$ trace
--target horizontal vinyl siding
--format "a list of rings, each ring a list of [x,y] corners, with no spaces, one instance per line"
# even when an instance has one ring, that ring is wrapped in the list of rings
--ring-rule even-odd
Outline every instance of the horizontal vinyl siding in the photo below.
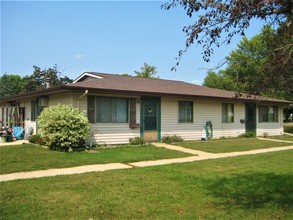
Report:
[[[80,110],[82,112],[87,116],[87,97],[86,95],[79,99],[79,98],[81,95],[80,96],[76,96],[74,97],[75,101],[74,101],[76,104],[76,108]]]
[[[218,137],[233,137],[238,136],[245,133],[245,123],[241,123],[240,120],[245,120],[245,105],[241,103],[234,103],[234,122],[232,123],[223,123],[222,120],[222,110],[220,109],[220,124],[219,134],[213,136]],[[220,108],[221,108],[222,107],[222,103],[220,103]]]
[[[94,143],[99,144],[124,144],[129,143],[129,139],[131,138],[140,137],[140,130],[139,128],[135,128],[133,129],[129,127],[129,122],[127,123],[99,123],[91,124],[91,129],[92,137],[91,137]],[[83,111],[87,112],[87,98],[85,95],[85,97],[81,99],[79,104],[80,106],[80,110]],[[140,102],[136,101],[136,123],[140,124]],[[117,97],[114,95],[107,95],[110,97]],[[122,98],[129,98],[127,97],[122,96],[124,97]],[[129,116],[128,119],[129,121]]]
[[[193,108],[193,123],[178,123],[178,100],[174,99],[162,99],[162,115],[161,119],[162,127],[162,136],[173,135],[177,135],[181,136],[184,140],[197,140],[201,138],[203,129],[207,121],[211,121],[213,126],[213,130],[214,138],[218,138],[224,136],[228,137],[229,136],[233,137],[245,133],[245,123],[241,124],[240,119],[245,119],[245,108],[244,104],[236,103],[234,105],[234,123],[222,123],[222,102],[214,101],[207,101],[193,100],[194,103]],[[193,101],[191,100],[185,100],[188,101]]]
[[[263,136],[265,132],[266,134],[267,132],[268,136],[281,135],[283,134],[283,109],[280,105],[278,108],[278,122],[265,122],[259,123],[259,122],[258,114],[259,108],[257,108],[257,136]]]
[[[196,126],[194,122],[194,117],[192,123],[179,123],[178,120],[178,110],[179,112],[178,100],[174,99],[170,99],[162,98],[161,101],[161,135],[162,137],[166,136],[177,135],[181,137],[186,140],[195,139],[197,138],[197,135]],[[195,112],[195,106],[193,106],[193,112]],[[193,113],[193,116],[195,116],[195,113]],[[186,100],[189,101],[191,100]]]
[[[52,106],[60,104],[71,105],[75,107],[76,103],[76,99],[75,99],[73,94],[65,93],[66,94],[53,95],[49,97],[49,106]]]
[[[140,133],[138,128],[134,129],[129,128],[129,124],[127,123],[114,123],[100,123],[96,124],[92,124],[91,129],[92,130],[94,134],[93,135],[94,142],[97,144],[104,144],[102,143],[111,144],[120,144],[129,143],[129,138],[139,137]]]
[[[32,108],[31,103],[32,100],[26,100],[23,103],[24,108],[25,106],[25,125],[26,131],[25,129],[26,133],[28,130],[26,129],[31,128],[33,129],[33,134],[36,134],[36,121],[31,121],[31,109],[32,111],[31,106]]]

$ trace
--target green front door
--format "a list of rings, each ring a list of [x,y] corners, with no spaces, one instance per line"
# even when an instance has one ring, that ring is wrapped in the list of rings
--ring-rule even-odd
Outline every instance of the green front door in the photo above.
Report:
[[[256,104],[252,103],[246,103],[246,109],[245,116],[246,114],[245,125],[246,133],[252,132],[253,133],[256,135]]]
[[[160,139],[160,99],[156,98],[142,98],[141,109],[141,135],[144,140],[149,141],[159,141]]]

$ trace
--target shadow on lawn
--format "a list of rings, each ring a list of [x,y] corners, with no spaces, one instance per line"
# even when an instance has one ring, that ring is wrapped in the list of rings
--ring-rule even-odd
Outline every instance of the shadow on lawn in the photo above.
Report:
[[[251,174],[237,174],[227,178],[221,178],[213,179],[212,184],[207,184],[207,189],[209,194],[215,198],[219,199],[218,205],[224,205],[225,207],[236,206],[243,209],[247,209],[260,208],[272,205],[279,208],[288,209],[293,209],[293,175],[277,175],[273,173],[253,173]]]

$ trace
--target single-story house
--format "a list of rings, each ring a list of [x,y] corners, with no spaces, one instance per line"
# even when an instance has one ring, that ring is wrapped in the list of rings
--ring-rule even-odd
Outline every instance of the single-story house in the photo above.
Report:
[[[202,138],[204,128],[208,122],[212,125],[214,138],[238,136],[248,132],[254,132],[257,136],[268,135],[283,135],[283,108],[287,106],[292,102],[284,100],[244,94],[201,86],[179,81],[146,78],[91,72],[85,72],[72,83],[53,88],[47,88],[42,90],[1,98],[0,103],[0,120],[6,126],[9,122],[16,126],[29,127],[33,128],[35,133],[38,133],[38,127],[37,118],[44,107],[62,104],[72,105],[85,113],[91,124],[92,136],[96,143],[114,144],[119,143],[128,143],[130,138],[141,137],[148,141],[160,141],[163,136],[177,135],[186,140],[196,140]]]

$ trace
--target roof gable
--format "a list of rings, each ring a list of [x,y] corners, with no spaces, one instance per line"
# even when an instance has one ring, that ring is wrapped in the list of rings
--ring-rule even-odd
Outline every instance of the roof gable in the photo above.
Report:
[[[91,73],[89,72],[85,72],[78,77],[78,78],[73,81],[73,83],[84,81],[86,78],[90,77],[98,79],[101,79],[102,77]]]

